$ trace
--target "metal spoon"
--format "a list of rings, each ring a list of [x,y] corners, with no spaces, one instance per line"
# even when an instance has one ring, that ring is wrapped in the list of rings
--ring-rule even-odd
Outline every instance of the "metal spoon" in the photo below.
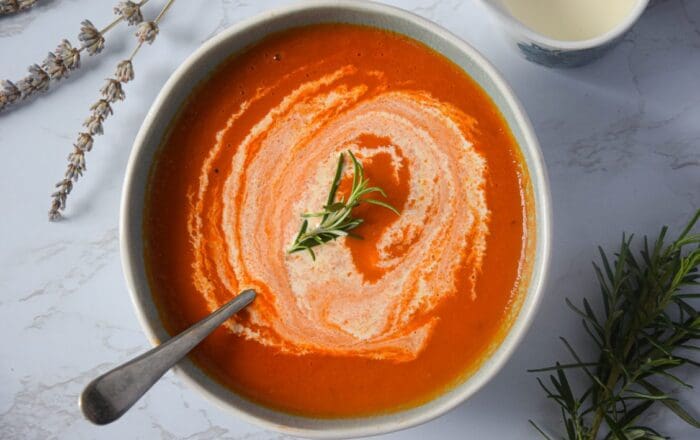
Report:
[[[84,390],[79,399],[79,403],[84,416],[93,423],[100,425],[108,424],[119,418],[168,370],[172,367],[214,330],[230,317],[251,303],[256,295],[255,290],[244,290],[232,300],[208,316],[181,333],[147,352],[94,379]]]

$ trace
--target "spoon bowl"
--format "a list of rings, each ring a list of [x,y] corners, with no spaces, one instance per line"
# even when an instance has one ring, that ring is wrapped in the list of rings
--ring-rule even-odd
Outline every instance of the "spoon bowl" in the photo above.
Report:
[[[234,314],[246,307],[254,300],[256,293],[252,290],[245,290],[233,299],[185,331],[143,354],[111,370],[95,379],[87,385],[80,397],[79,404],[85,417],[92,422],[99,425],[111,423],[120,417],[171,368],[176,364],[213,331]]]

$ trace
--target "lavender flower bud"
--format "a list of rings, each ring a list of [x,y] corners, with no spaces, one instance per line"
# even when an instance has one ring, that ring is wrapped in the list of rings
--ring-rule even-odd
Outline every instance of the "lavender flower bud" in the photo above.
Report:
[[[75,148],[81,151],[91,151],[93,144],[93,139],[91,135],[87,133],[81,132],[78,137],[75,143],[73,144]]]
[[[81,22],[81,29],[78,38],[91,56],[101,52],[104,47],[105,40],[103,36],[95,26],[87,19]]]
[[[36,3],[36,0],[17,0],[16,2],[20,11],[31,7]]]
[[[92,135],[103,135],[103,118],[93,114],[91,115],[84,121],[83,126],[87,128],[88,132]]]
[[[134,78],[134,73],[132,63],[130,60],[122,60],[117,66],[115,74],[115,78],[122,83],[126,83]]]
[[[59,211],[61,208],[61,201],[65,206],[65,201],[66,197],[61,192],[61,195],[58,191],[51,195],[53,199],[51,205],[48,215],[49,217],[49,221],[56,221],[60,220],[62,216]]]
[[[73,186],[72,179],[64,178],[54,186],[59,189],[51,195],[53,199],[50,211],[49,212],[49,220],[57,220],[61,218],[61,214],[57,211],[64,209],[67,195],[71,192]]]
[[[24,99],[36,92],[43,91],[49,87],[50,77],[39,65],[33,64],[28,69],[30,73],[28,76],[18,81],[17,86],[21,94],[22,99]]]
[[[139,41],[139,42],[144,43],[152,44],[158,34],[159,30],[158,26],[155,22],[151,21],[149,22],[144,22],[140,24],[136,33],[135,34]]]
[[[19,10],[19,7],[16,1],[17,0],[0,0],[0,14],[8,14],[13,13]]]
[[[65,173],[64,178],[72,181],[76,181],[83,175],[83,170],[76,162],[80,160],[76,157],[76,153],[74,152],[68,156],[69,163],[66,169]]]
[[[73,70],[80,67],[80,53],[78,49],[72,47],[71,43],[67,40],[63,39],[59,44],[55,51],[56,56],[61,59],[64,66],[69,70]]]
[[[52,197],[61,197],[62,194],[65,201],[65,195],[70,193],[72,189],[72,182],[69,180],[65,179],[58,182],[55,186],[55,187],[60,189],[58,190],[52,194]]]
[[[91,106],[90,110],[92,110],[93,114],[103,119],[112,114],[113,112],[109,102],[104,99],[100,99],[100,100]]]
[[[61,58],[56,56],[54,53],[49,52],[47,56],[42,65],[43,68],[48,74],[51,79],[58,80],[68,76],[68,70],[64,64]]]
[[[0,0],[0,14],[8,14],[13,13],[29,8],[35,4],[37,0]]]
[[[21,93],[17,86],[11,81],[7,80],[2,80],[2,90],[0,90],[0,94],[2,95],[4,99],[5,105],[9,105],[15,102],[21,98]]]
[[[107,79],[105,84],[100,91],[105,100],[111,103],[121,100],[125,99],[125,94],[119,81],[109,78],[111,79]]]
[[[84,171],[86,170],[85,165],[85,151],[80,149],[76,146],[74,150],[68,155],[68,162],[72,165],[72,169],[68,172],[66,176],[70,179],[74,179],[76,177],[82,176]],[[67,175],[71,173],[72,177]]]
[[[128,25],[132,25],[140,23],[144,20],[140,9],[140,5],[135,3],[131,1],[121,1],[114,9],[114,13],[122,18],[127,21]]]
[[[82,175],[83,171],[86,170],[85,153],[84,151],[76,147],[73,152],[69,153],[68,160],[70,165],[67,170],[66,177],[70,179],[75,180]]]

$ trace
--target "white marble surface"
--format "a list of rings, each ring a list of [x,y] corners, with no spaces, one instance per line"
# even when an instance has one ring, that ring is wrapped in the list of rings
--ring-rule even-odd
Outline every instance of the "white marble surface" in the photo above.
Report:
[[[129,31],[121,27],[110,34],[104,54],[85,60],[83,69],[39,99],[0,115],[0,138],[2,206],[0,228],[0,439],[215,439],[269,439],[281,437],[231,418],[169,374],[131,412],[109,427],[93,427],[81,418],[76,402],[79,391],[92,377],[148,347],[135,318],[120,269],[117,227],[121,183],[131,143],[152,99],[177,65],[201,43],[230,24],[280,3],[276,1],[178,0],[164,21],[159,39],[136,59],[136,80],[128,85],[126,101],[115,106],[115,114],[105,125],[106,135],[98,139],[88,158],[88,172],[70,196],[67,221],[50,225],[45,218],[53,183],[61,177],[70,145],[103,81],[134,44]],[[523,344],[500,374],[471,400],[436,421],[385,438],[402,439],[442,438],[509,439],[538,438],[527,422],[530,417],[557,430],[558,415],[526,370],[565,356],[556,336],[562,333],[575,342],[585,340],[578,322],[566,309],[563,298],[597,294],[589,263],[598,243],[609,248],[616,244],[623,228],[653,234],[663,222],[678,228],[700,204],[700,2],[694,0],[656,1],[620,46],[594,65],[571,71],[553,71],[525,62],[507,45],[495,25],[473,1],[390,1],[396,4],[435,21],[467,40],[494,62],[524,102],[541,141],[552,184],[554,216],[553,258],[549,283],[540,312]],[[18,79],[28,64],[38,62],[63,36],[75,40],[80,21],[87,17],[99,26],[111,19],[112,0],[45,0],[31,12],[0,20],[0,77]],[[674,438],[689,439],[700,436],[662,410],[653,410],[649,420]],[[700,412],[700,395],[687,393],[695,413]],[[144,12],[152,16],[161,0],[152,0]]]

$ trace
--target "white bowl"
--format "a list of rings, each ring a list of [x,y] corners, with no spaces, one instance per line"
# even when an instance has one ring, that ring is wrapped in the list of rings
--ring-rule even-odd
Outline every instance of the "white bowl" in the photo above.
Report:
[[[146,116],[135,141],[127,167],[121,205],[120,240],[123,269],[140,322],[154,345],[170,337],[160,319],[152,298],[144,266],[142,221],[147,182],[155,154],[171,121],[194,86],[231,55],[268,35],[288,28],[317,23],[340,22],[368,25],[401,33],[422,42],[450,59],[473,77],[490,96],[505,117],[519,145],[529,171],[534,197],[534,209],[536,225],[536,247],[530,281],[520,309],[503,341],[471,376],[444,394],[418,407],[390,414],[362,418],[318,419],[287,414],[258,405],[236,394],[208,377],[188,359],[178,365],[176,372],[184,382],[238,418],[254,423],[266,428],[297,436],[321,438],[339,438],[374,435],[407,428],[430,420],[443,414],[463,402],[491,379],[505,363],[523,337],[534,316],[542,291],[548,262],[550,237],[550,204],[548,183],[540,149],[527,116],[510,88],[492,66],[472,47],[432,22],[397,8],[361,1],[316,1],[275,9],[234,25],[205,43],[181,65],[165,84]]]
[[[478,0],[496,17],[513,44],[517,47],[524,57],[530,61],[549,67],[562,68],[578,67],[589,63],[599,58],[618,43],[636,22],[649,4],[649,0],[638,0],[627,15],[620,20],[615,27],[605,33],[590,39],[575,41],[559,40],[545,36],[527,27],[511,15],[502,4],[502,0]]]

